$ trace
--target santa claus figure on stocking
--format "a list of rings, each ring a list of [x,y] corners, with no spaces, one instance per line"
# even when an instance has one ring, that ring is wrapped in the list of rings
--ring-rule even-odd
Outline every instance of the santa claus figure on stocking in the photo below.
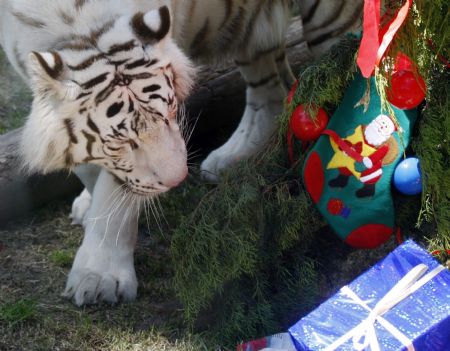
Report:
[[[327,167],[327,169],[338,169],[339,173],[337,177],[329,181],[329,186],[333,188],[344,188],[347,184],[350,176],[355,176],[364,186],[356,191],[356,196],[361,198],[366,197],[372,197],[375,193],[375,186],[382,176],[382,166],[391,163],[396,157],[398,153],[398,144],[393,136],[397,129],[394,123],[390,117],[385,115],[379,115],[366,126],[358,126],[353,134],[345,138],[341,138],[337,133],[331,130],[327,130],[323,133],[330,136],[330,141],[335,152],[333,157]]]

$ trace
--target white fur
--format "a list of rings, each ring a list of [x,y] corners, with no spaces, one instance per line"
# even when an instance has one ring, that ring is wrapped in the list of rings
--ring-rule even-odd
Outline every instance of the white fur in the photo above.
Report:
[[[82,192],[73,202],[70,216],[68,217],[72,219],[72,225],[81,225],[86,226],[86,214],[91,204],[92,197],[88,190],[85,188]]]
[[[249,81],[257,81],[261,76],[261,72],[264,72],[264,76],[268,76],[272,74],[278,76],[271,84],[255,88],[248,87],[246,96],[247,104],[242,118],[237,128],[233,134],[224,145],[212,152],[201,165],[202,174],[206,180],[213,182],[217,180],[221,170],[225,169],[239,161],[244,160],[253,155],[264,147],[272,135],[276,128],[276,123],[274,117],[280,114],[283,108],[283,102],[286,96],[286,89],[281,82],[282,79],[281,74],[283,68],[287,69],[288,76],[291,76],[290,68],[283,63],[277,66],[275,62],[276,52],[272,55],[264,56],[257,61],[250,67],[245,66],[241,68],[241,72],[245,79]]]
[[[157,12],[150,12],[144,15],[144,21],[148,27],[154,31],[157,31],[161,24],[161,20]]]
[[[275,116],[281,112],[287,87],[294,79],[286,60],[280,62],[279,58],[283,51],[283,38],[288,24],[289,10],[284,0],[273,1],[270,11],[259,11],[253,32],[231,32],[221,39],[220,30],[226,11],[222,0],[197,1],[196,11],[190,12],[193,2],[182,0],[93,0],[86,2],[80,10],[74,8],[72,0],[0,0],[0,36],[2,45],[14,66],[31,86],[35,96],[31,112],[23,133],[22,148],[25,163],[29,169],[44,172],[75,166],[84,162],[87,156],[87,143],[82,133],[90,130],[85,115],[79,116],[80,102],[73,100],[83,91],[82,84],[104,72],[108,79],[94,88],[95,94],[104,89],[118,72],[108,64],[109,60],[119,61],[131,55],[136,58],[159,58],[158,66],[152,68],[152,82],[165,85],[164,74],[173,79],[174,92],[164,90],[165,94],[175,93],[179,103],[187,97],[192,87],[195,70],[188,54],[197,55],[199,60],[220,61],[228,57],[250,62],[249,66],[241,67],[241,73],[248,83],[261,81],[269,75],[274,76],[269,84],[247,89],[247,105],[240,125],[228,142],[209,156],[200,167],[208,180],[216,180],[221,170],[263,149],[276,127]],[[125,139],[131,139],[140,147],[134,151],[126,141],[120,143],[107,137],[112,127],[122,119],[124,115],[105,119],[108,106],[113,102],[140,94],[145,86],[144,80],[115,89],[107,103],[98,105],[91,101],[86,104],[100,132],[92,146],[92,162],[103,167],[97,180],[98,171],[86,171],[85,165],[74,168],[87,188],[73,204],[72,213],[73,222],[85,224],[85,237],[78,251],[70,273],[64,295],[80,305],[106,301],[114,304],[121,298],[131,300],[136,297],[137,282],[133,264],[133,254],[137,233],[137,219],[139,212],[136,203],[121,197],[124,193],[108,169],[135,191],[137,186],[129,180],[140,179],[140,185],[151,185],[155,194],[166,191],[175,186],[186,176],[186,149],[178,126],[175,120],[176,108],[169,109],[158,98],[150,102],[152,108],[159,109],[169,123],[151,123],[151,119],[140,120],[137,133],[131,131],[130,124]],[[99,59],[88,68],[74,72],[66,67],[77,65],[101,51],[106,53],[111,45],[137,39],[130,27],[130,19],[136,12],[143,12],[145,23],[155,31],[161,23],[157,8],[166,4],[171,11],[172,24],[168,35],[159,43],[145,47],[138,45],[129,53],[120,52],[111,57]],[[110,20],[115,20],[113,29],[101,36],[96,48],[81,51],[65,49],[58,51],[64,63],[64,69],[56,79],[49,76],[32,53],[26,66],[22,65],[32,51],[40,52],[50,68],[55,66],[54,56],[48,53],[62,38],[74,36],[88,36]],[[235,1],[230,18],[238,18],[242,7],[248,20],[262,2],[256,1]],[[207,46],[199,52],[191,45],[204,25],[206,16],[209,20],[209,32],[205,42]],[[33,28],[25,25],[12,14],[18,12],[45,22],[45,29]],[[112,146],[118,155],[106,161],[94,161],[96,156],[105,156],[105,146]],[[74,20],[70,25],[64,24],[59,15],[62,11]],[[116,160],[123,169],[133,168],[132,172],[119,171],[112,165]],[[66,132],[69,121],[76,140]],[[223,41],[227,43],[226,54],[221,46]],[[278,47],[280,51],[262,54]]]
[[[121,196],[120,186],[109,172],[102,170],[93,192],[93,202],[85,218],[86,227],[85,237],[77,253],[67,281],[66,288],[63,295],[68,298],[72,298],[78,306],[105,301],[109,303],[117,303],[120,299],[124,301],[131,301],[135,299],[137,291],[137,280],[134,268],[133,254],[137,236],[138,209],[136,203],[131,204],[131,200],[115,199],[115,196]],[[117,201],[124,201],[121,206],[117,207]]]

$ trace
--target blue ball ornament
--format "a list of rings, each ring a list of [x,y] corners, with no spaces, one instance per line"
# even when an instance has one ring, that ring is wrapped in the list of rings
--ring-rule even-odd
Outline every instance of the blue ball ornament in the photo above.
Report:
[[[403,194],[408,195],[416,195],[422,192],[422,180],[420,167],[419,163],[419,159],[415,157],[411,157],[405,159],[398,164],[395,170],[394,175],[394,184],[397,190]]]

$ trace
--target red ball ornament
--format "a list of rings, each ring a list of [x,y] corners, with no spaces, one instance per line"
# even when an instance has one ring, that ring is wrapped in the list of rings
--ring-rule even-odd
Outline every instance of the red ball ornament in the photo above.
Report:
[[[419,74],[412,71],[404,70],[399,70],[401,71],[394,72],[391,78],[391,88],[387,92],[387,99],[391,104],[400,109],[410,110],[416,107],[424,100],[426,93],[426,85],[423,79]]]
[[[329,120],[328,116],[325,111],[321,108],[319,108],[316,117],[313,119],[305,109],[304,105],[299,105],[294,111],[291,116],[289,126],[295,136],[300,140],[304,142],[313,141],[319,138],[322,132],[326,127]]]
[[[408,56],[402,53],[399,53],[396,59],[394,70],[391,79],[391,87],[387,91],[387,99],[391,104],[400,109],[411,109],[416,107],[424,100],[426,93],[426,85],[423,79],[417,71],[417,67]]]

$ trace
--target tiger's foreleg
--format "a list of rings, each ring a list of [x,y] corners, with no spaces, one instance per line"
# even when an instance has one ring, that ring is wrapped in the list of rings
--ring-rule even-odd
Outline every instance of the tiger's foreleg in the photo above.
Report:
[[[292,84],[295,79],[286,60],[284,49],[277,49],[260,53],[253,58],[238,56],[236,62],[247,86],[246,91],[246,107],[242,118],[238,127],[226,143],[211,153],[201,165],[202,176],[209,181],[216,181],[221,171],[231,166],[237,162],[248,158],[264,148],[276,129],[276,116],[282,112],[288,86]]]
[[[134,265],[133,255],[137,236],[137,224],[139,212],[138,204],[132,201],[132,197],[128,197],[122,187],[108,171],[102,169],[93,190],[92,203],[87,213],[84,239],[77,253],[67,281],[66,288],[63,295],[68,298],[73,299],[78,306],[96,303],[103,301],[114,304],[120,300],[130,301],[135,299],[137,291],[137,280]]]

